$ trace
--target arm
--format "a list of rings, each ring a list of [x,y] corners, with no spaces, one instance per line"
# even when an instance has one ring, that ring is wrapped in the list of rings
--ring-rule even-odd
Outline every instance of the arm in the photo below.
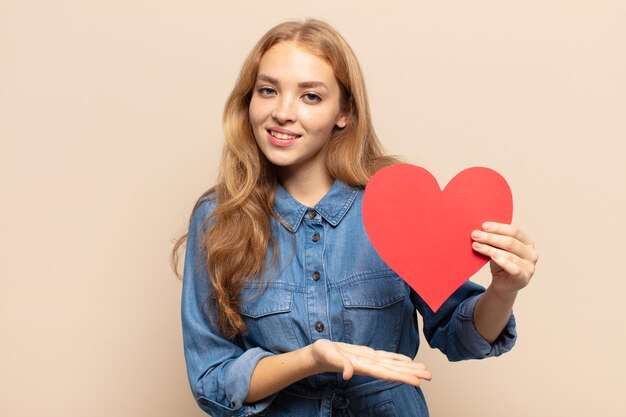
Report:
[[[487,342],[492,343],[495,341],[505,327],[512,312],[512,308],[517,294],[516,292],[511,294],[502,296],[496,293],[490,285],[477,302],[474,310],[473,319],[475,327],[478,332]]]
[[[494,356],[498,356],[508,351],[514,346],[516,339],[515,319],[512,314],[508,315],[504,328],[495,341],[487,342],[476,329],[473,318],[476,305],[485,292],[485,288],[471,281],[467,281],[449,297],[435,313],[430,308],[415,291],[411,289],[411,299],[423,319],[423,333],[430,346],[440,350],[451,361],[457,361],[471,359],[481,359]]]
[[[468,359],[479,359],[491,356],[499,356],[512,348],[516,339],[515,320],[511,310],[519,289],[527,285],[534,272],[538,257],[532,241],[520,230],[510,225],[489,222],[483,225],[483,230],[472,232],[474,250],[491,258],[492,283],[487,290],[471,281],[464,283],[434,314],[418,295],[412,292],[413,303],[424,318],[424,334],[430,345],[441,350],[452,361]]]
[[[415,362],[407,356],[395,353],[377,350],[368,347],[321,339],[305,347],[294,351],[263,358],[258,363],[251,377],[250,389],[245,402],[253,402],[273,394],[277,392],[296,381],[321,372],[342,372],[344,380],[350,379],[354,374],[367,375],[379,379],[397,381],[418,386],[421,379],[431,380],[432,376],[423,364]]]
[[[272,354],[258,347],[244,351],[239,346],[223,337],[215,325],[217,321],[214,306],[206,301],[211,288],[204,263],[205,257],[198,247],[198,231],[202,223],[212,210],[210,201],[204,201],[198,206],[191,219],[188,235],[184,268],[181,310],[184,350],[189,381],[195,399],[202,410],[215,417],[253,414],[262,411],[272,402],[273,397],[253,404],[243,405],[247,392],[252,371],[260,359]]]
[[[250,403],[257,401],[281,390],[287,386],[295,382],[317,373],[318,366],[315,362],[311,354],[310,349],[312,345],[294,351],[267,357],[262,359],[257,365],[253,372],[250,383],[250,389],[246,398],[245,402]]]
[[[487,222],[483,226],[483,231],[473,231],[472,237],[475,241],[472,246],[476,251],[491,258],[490,266],[492,275],[492,283],[477,303],[474,312],[474,323],[477,330],[485,339],[491,343],[498,337],[504,328],[511,313],[518,291],[527,285],[534,273],[538,255],[534,247],[534,243],[520,230],[511,225]]]

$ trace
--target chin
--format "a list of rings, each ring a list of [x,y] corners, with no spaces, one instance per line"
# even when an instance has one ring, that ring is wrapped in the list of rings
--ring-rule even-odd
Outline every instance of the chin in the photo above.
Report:
[[[294,161],[282,159],[271,158],[267,158],[271,164],[272,164],[277,167],[288,167],[293,165]]]

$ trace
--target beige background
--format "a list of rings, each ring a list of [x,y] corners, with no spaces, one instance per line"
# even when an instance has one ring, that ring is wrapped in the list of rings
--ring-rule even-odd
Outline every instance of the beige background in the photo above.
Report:
[[[191,396],[185,374],[179,317],[180,284],[169,270],[168,257],[173,238],[183,232],[195,199],[213,183],[221,142],[221,109],[246,53],[266,29],[287,18],[313,16],[328,20],[344,34],[359,56],[366,75],[376,127],[387,149],[431,170],[443,184],[467,166],[482,165],[497,169],[510,181],[515,201],[514,221],[535,239],[541,255],[538,273],[516,303],[519,337],[515,350],[499,359],[449,364],[441,354],[423,345],[418,356],[435,375],[424,387],[433,416],[616,416],[623,409],[625,268],[626,156],[626,1],[393,1],[383,2],[297,1],[230,2],[227,6],[208,1],[140,0],[135,1],[1,0],[0,7],[0,415],[8,417],[45,416],[149,417],[202,416]],[[488,284],[488,273],[483,269],[475,279]]]

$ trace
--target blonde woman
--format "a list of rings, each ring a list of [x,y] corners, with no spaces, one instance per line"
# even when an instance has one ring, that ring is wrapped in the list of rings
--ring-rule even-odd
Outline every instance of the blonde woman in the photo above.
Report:
[[[531,241],[523,232],[509,225],[491,223],[472,235],[475,250],[491,258],[492,283],[487,290],[469,281],[459,288],[436,313],[378,257],[366,235],[360,214],[364,186],[378,169],[400,161],[384,154],[372,126],[364,82],[356,57],[344,39],[326,23],[311,19],[301,22],[284,22],[268,31],[249,54],[225,107],[223,119],[225,143],[217,184],[199,198],[192,213],[188,233],[177,242],[172,256],[176,267],[179,247],[187,240],[183,279],[182,312],[185,357],[192,392],[201,409],[214,416],[428,416],[428,411],[419,383],[432,377],[423,364],[414,361],[419,343],[416,310],[423,316],[425,339],[453,361],[497,356],[511,349],[516,338],[512,308],[517,292],[529,283],[537,257]]]

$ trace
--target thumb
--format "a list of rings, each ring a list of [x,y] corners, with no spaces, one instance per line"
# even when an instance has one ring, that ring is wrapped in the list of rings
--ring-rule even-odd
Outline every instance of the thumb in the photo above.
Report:
[[[343,362],[344,362],[344,366],[342,374],[342,378],[345,380],[349,380],[353,375],[354,371],[354,368],[352,363],[348,358],[344,357]]]

